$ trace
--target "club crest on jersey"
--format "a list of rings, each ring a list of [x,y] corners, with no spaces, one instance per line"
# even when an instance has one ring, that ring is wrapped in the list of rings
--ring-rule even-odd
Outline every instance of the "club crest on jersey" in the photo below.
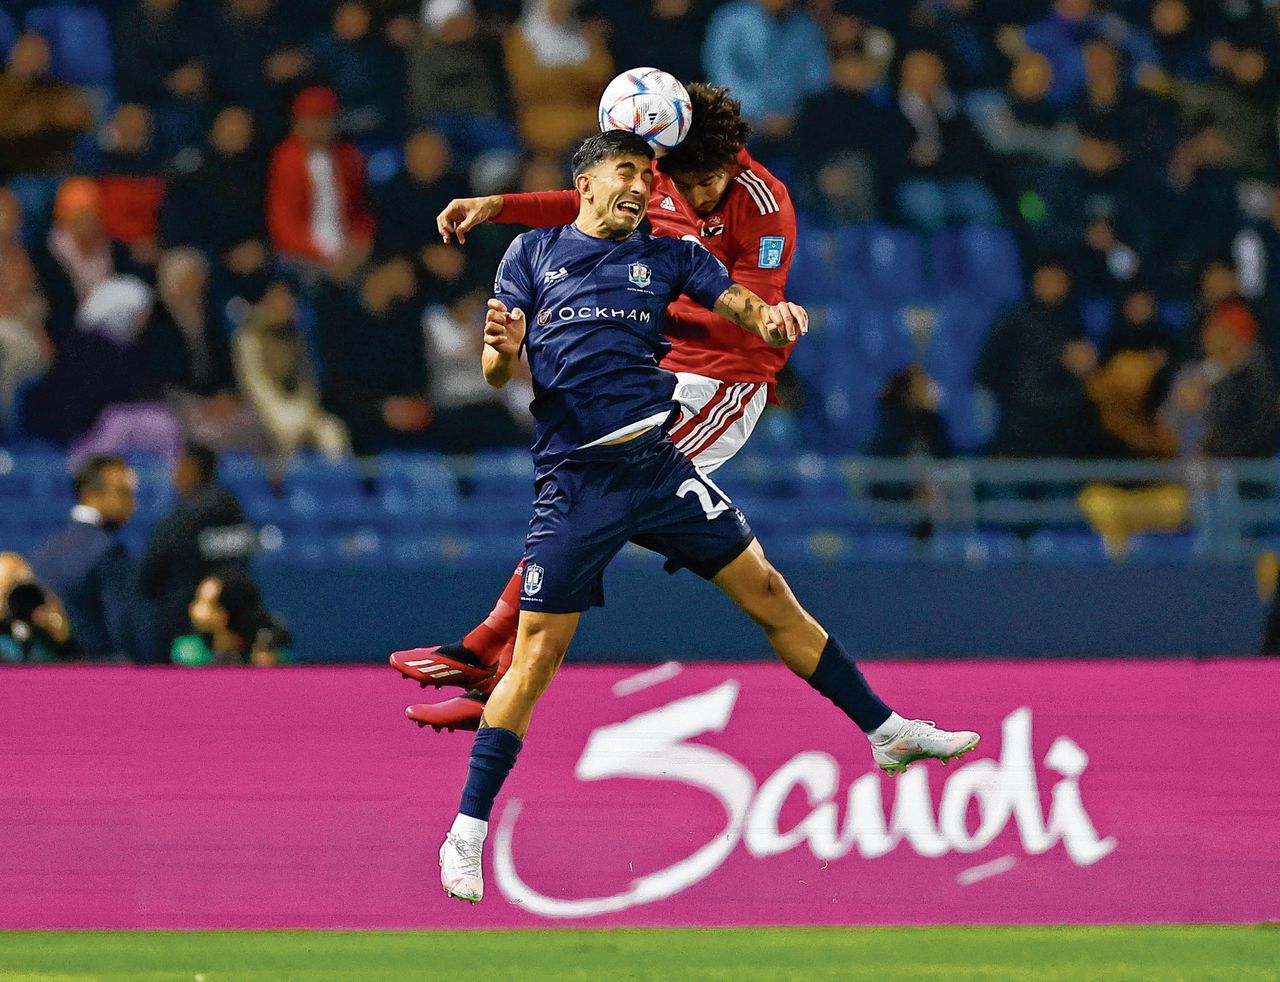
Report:
[[[759,268],[770,269],[780,267],[785,243],[785,238],[781,236],[763,236],[760,240],[758,263]]]
[[[638,287],[645,288],[649,286],[651,282],[651,271],[649,267],[642,263],[633,263],[628,268],[628,273],[630,281]]]
[[[552,310],[549,308],[544,308],[537,313],[536,321],[539,326],[545,326],[550,322],[552,315]]]
[[[524,573],[524,589],[523,591],[526,596],[533,596],[540,592],[543,584],[544,568],[535,563],[530,563],[525,566]]]
[[[670,196],[665,196],[659,206],[663,210],[671,211],[673,212],[677,210],[676,206],[673,200]]]
[[[713,218],[709,222],[702,225],[700,233],[702,237],[716,237],[724,234],[725,227],[722,221],[717,218]]]

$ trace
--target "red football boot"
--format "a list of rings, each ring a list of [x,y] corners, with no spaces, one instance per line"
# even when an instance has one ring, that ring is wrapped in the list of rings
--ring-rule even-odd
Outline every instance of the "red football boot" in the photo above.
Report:
[[[393,652],[389,659],[390,665],[406,678],[419,682],[423,688],[432,685],[438,688],[448,685],[471,688],[492,678],[497,667],[493,665],[485,665],[462,645],[453,644]]]
[[[436,703],[412,705],[406,708],[405,713],[406,717],[421,727],[430,726],[437,732],[444,730],[451,732],[455,730],[474,731],[478,730],[487,696],[473,689],[464,695]]]

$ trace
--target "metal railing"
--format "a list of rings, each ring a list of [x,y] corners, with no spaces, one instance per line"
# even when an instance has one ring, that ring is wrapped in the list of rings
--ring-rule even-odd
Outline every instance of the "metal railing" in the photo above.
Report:
[[[788,457],[744,455],[725,468],[726,490],[784,484],[789,476],[812,483],[824,474],[841,478],[829,484],[846,489],[849,501],[864,511],[874,525],[912,529],[1005,530],[1024,535],[1041,528],[1087,529],[1091,526],[1079,500],[1083,489],[1100,486],[1128,490],[1157,487],[1185,489],[1185,523],[1167,532],[1192,536],[1197,557],[1233,563],[1252,559],[1261,551],[1280,547],[1280,460],[1221,460],[1193,459],[1156,462],[1114,460],[935,458],[880,459],[860,457],[834,458],[805,454]]]

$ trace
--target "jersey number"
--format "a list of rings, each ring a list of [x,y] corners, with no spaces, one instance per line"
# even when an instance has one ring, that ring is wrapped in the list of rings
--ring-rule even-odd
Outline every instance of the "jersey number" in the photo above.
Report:
[[[724,512],[729,508],[730,503],[718,489],[714,489],[720,500],[716,503],[712,498],[712,493],[705,484],[695,478],[689,478],[680,485],[677,494],[682,498],[692,494],[697,497],[707,520],[712,520]]]

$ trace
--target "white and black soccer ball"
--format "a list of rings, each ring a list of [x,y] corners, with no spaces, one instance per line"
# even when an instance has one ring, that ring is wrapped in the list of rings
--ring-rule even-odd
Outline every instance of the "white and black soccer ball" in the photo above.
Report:
[[[637,134],[647,141],[659,157],[679,144],[687,135],[692,119],[691,103],[684,85],[672,75],[660,69],[644,67],[625,71],[612,80],[605,89],[600,101],[598,117],[601,131],[626,130]]]

